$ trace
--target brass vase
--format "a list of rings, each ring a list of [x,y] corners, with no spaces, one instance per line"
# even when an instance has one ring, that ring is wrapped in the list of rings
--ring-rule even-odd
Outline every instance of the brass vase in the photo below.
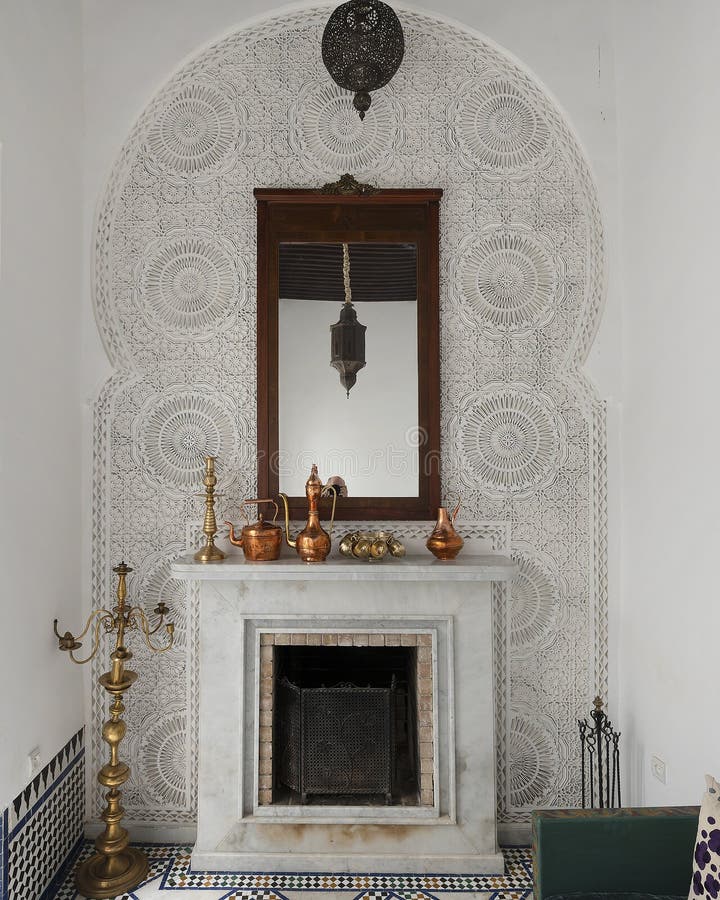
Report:
[[[426,543],[427,548],[440,560],[452,560],[456,557],[464,545],[464,541],[454,528],[454,523],[460,507],[460,500],[451,514],[446,507],[439,507],[435,527]]]

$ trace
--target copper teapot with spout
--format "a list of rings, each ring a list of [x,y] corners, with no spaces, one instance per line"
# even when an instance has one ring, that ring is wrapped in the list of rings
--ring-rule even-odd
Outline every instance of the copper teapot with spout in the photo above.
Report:
[[[331,540],[337,497],[343,490],[338,483],[342,479],[331,479],[326,486],[319,477],[317,466],[313,463],[310,475],[305,486],[308,505],[308,517],[305,526],[294,540],[290,536],[289,508],[287,496],[283,493],[278,494],[283,500],[285,511],[285,533],[287,545],[296,550],[301,560],[305,562],[323,562],[327,557],[331,548]],[[321,527],[318,507],[321,496],[332,491],[333,497],[329,534]]]
[[[277,503],[271,499],[258,499],[244,499],[240,509],[246,523],[238,537],[235,532],[233,524],[227,520],[225,524],[229,526],[230,532],[229,537],[230,543],[243,549],[245,559],[249,561],[270,561],[279,559],[282,542],[282,528],[275,524],[279,511]],[[248,516],[245,511],[245,507],[254,504],[273,504],[275,508],[275,515],[271,523],[263,519],[263,515],[259,513],[258,521],[251,524]]]

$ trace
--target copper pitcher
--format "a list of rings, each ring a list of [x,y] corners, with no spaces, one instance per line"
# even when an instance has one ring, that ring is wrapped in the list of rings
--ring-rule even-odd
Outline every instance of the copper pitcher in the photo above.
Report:
[[[285,523],[286,541],[288,545],[296,550],[301,560],[305,562],[323,562],[327,557],[331,548],[331,537],[337,498],[339,491],[337,487],[333,484],[324,485],[318,475],[317,465],[313,464],[310,475],[306,483],[306,495],[308,502],[308,518],[304,528],[294,540],[290,538],[289,508],[287,496],[283,493],[278,494],[283,500],[285,511]],[[330,534],[323,529],[320,523],[318,507],[320,498],[326,490],[332,492],[333,497],[330,527]]]
[[[279,559],[282,542],[282,528],[275,524],[279,511],[277,503],[272,499],[245,499],[240,508],[246,524],[242,529],[240,535],[236,536],[233,524],[228,521],[224,523],[230,527],[229,541],[235,546],[242,548],[246,561],[270,561]],[[275,508],[275,515],[271,523],[264,520],[260,512],[258,521],[251,524],[245,509],[246,505],[272,503]]]
[[[446,507],[438,507],[437,521],[434,529],[426,542],[426,546],[439,560],[451,560],[456,557],[464,545],[464,541],[454,528],[454,523],[461,504],[459,500],[453,512],[449,513]]]

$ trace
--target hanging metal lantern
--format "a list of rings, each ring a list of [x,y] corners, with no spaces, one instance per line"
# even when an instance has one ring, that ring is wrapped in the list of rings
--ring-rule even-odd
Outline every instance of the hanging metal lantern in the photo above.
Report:
[[[330,326],[331,338],[331,366],[337,370],[348,398],[350,390],[356,383],[358,371],[366,365],[365,354],[365,337],[366,327],[358,321],[356,311],[352,302],[350,282],[349,249],[347,244],[343,244],[343,271],[345,291],[345,302],[341,308],[339,321]]]
[[[390,6],[380,0],[350,0],[334,10],[326,25],[322,40],[322,59],[334,81],[341,87],[355,93],[354,105],[362,120],[371,104],[370,91],[385,87],[398,70],[404,56],[404,35],[399,19]]]

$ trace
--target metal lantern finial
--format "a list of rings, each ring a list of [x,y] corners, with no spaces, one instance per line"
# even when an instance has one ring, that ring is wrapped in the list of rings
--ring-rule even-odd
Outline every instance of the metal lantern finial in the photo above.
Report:
[[[399,19],[390,6],[380,0],[350,0],[334,10],[326,25],[322,40],[322,59],[334,81],[341,87],[355,93],[354,105],[362,120],[371,104],[370,91],[384,87],[398,71],[404,55],[404,35]]]

